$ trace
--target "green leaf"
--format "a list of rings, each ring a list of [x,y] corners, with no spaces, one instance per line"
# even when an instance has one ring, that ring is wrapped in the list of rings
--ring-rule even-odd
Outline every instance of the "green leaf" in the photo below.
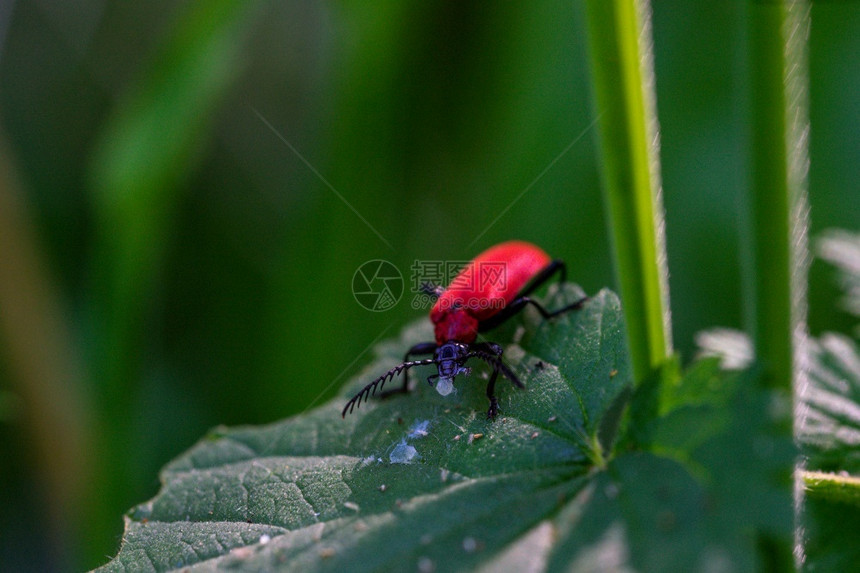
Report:
[[[839,274],[839,280],[845,294],[842,304],[846,310],[856,316],[860,316],[860,234],[841,230],[833,229],[825,232],[817,242],[818,255],[838,268]]]
[[[855,342],[843,335],[826,333],[819,339],[808,339],[805,346],[807,354],[805,383],[798,388],[797,435],[803,455],[802,459],[804,495],[800,516],[798,555],[804,570],[836,571],[851,570],[860,559],[855,533],[860,525],[860,481],[855,477],[860,471],[860,355]],[[698,339],[705,352],[719,356],[730,364],[738,365],[752,353],[750,341],[742,333],[721,330]],[[751,492],[747,497],[752,515],[764,513],[768,509],[761,504],[762,496]],[[686,451],[690,443],[675,446],[680,451]],[[688,433],[686,439],[696,441]],[[683,422],[675,425],[683,428]]]
[[[852,570],[860,560],[860,547],[857,543],[856,533],[860,528],[860,453],[860,354],[855,342],[839,334],[825,334],[819,340],[810,342],[809,378],[805,387],[801,389],[802,407],[799,412],[799,437],[806,457],[805,468],[816,470],[803,472],[805,496],[801,517],[804,552],[803,558],[804,570],[833,571]]]
[[[808,570],[850,570],[860,559],[860,549],[852,533],[860,528],[860,455],[860,353],[854,341],[839,334],[824,334],[821,339],[810,343],[809,378],[801,393],[803,406],[800,412],[799,436],[807,456],[806,468],[822,471],[803,471],[805,501],[802,509],[804,568]],[[819,256],[836,265],[845,294],[842,305],[853,314],[860,317],[860,235],[838,230],[830,230],[817,243]]]
[[[860,352],[853,340],[838,334],[826,333],[818,340],[809,341],[809,377],[807,385],[800,391],[803,407],[800,412],[799,425],[799,437],[804,446],[804,452],[808,458],[808,469],[827,471],[843,471],[860,476]]]
[[[791,439],[791,399],[782,392],[762,389],[760,378],[762,373],[757,369],[735,373],[718,371],[714,360],[703,360],[692,367],[682,380],[677,394],[688,396],[686,403],[674,402],[671,410],[659,420],[654,435],[653,449],[678,460],[703,484],[708,502],[708,543],[711,548],[734,548],[733,552],[722,555],[719,559],[732,558],[733,570],[750,568],[754,562],[759,534],[772,539],[790,537],[793,523],[792,478],[796,450]]]
[[[803,571],[854,571],[860,561],[860,546],[857,542],[857,531],[860,531],[860,510],[856,504],[849,504],[830,499],[807,495],[803,505],[802,520],[802,530],[804,553],[802,557]]]
[[[818,340],[810,337],[806,341],[806,379],[797,390],[799,405],[796,431],[805,456],[805,468],[812,470],[860,474],[860,350],[853,340],[841,334],[825,333]],[[725,329],[719,329],[702,333],[696,338],[704,355],[717,357],[725,368],[736,368],[746,366],[753,353],[749,338],[741,332]]]
[[[161,493],[128,513],[120,554],[103,570],[194,568],[205,569],[340,571],[561,570],[628,566],[646,571],[702,569],[718,563],[736,569],[753,562],[751,544],[738,546],[738,540],[768,519],[754,516],[735,535],[726,533],[737,522],[725,517],[724,504],[734,509],[748,502],[743,498],[732,499],[716,484],[733,471],[748,471],[748,462],[762,463],[761,454],[730,465],[716,453],[731,440],[751,443],[730,420],[731,433],[710,432],[696,444],[695,473],[680,461],[650,452],[618,451],[614,437],[633,383],[620,305],[615,294],[603,290],[578,311],[547,321],[528,313],[519,324],[492,334],[510,333],[516,342],[506,344],[506,359],[528,388],[521,392],[507,384],[497,386],[502,413],[494,423],[485,419],[484,368],[473,371],[474,380],[457,378],[457,393],[444,397],[422,382],[429,372],[413,372],[415,388],[412,394],[368,402],[343,420],[340,415],[344,402],[372,378],[400,361],[406,348],[432,334],[426,319],[405,329],[399,339],[379,345],[376,360],[346,386],[340,398],[310,412],[266,427],[219,428],[163,470]],[[744,488],[764,497],[757,505],[776,519],[791,518],[790,488],[780,497],[764,486]],[[545,303],[550,307],[578,299],[582,292],[571,286]],[[775,454],[764,465],[767,471],[782,458]],[[768,447],[766,458],[779,449]]]

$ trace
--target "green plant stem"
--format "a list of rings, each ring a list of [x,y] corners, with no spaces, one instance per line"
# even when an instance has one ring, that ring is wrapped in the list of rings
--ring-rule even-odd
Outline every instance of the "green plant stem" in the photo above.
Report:
[[[801,475],[806,496],[815,499],[821,499],[849,504],[860,508],[860,477],[813,471],[802,471]]]
[[[651,8],[647,1],[625,0],[587,0],[586,8],[591,70],[595,105],[600,118],[598,125],[604,197],[614,254],[614,266],[624,308],[635,378],[640,383],[672,353],[668,314],[667,277],[663,239],[663,212],[660,192],[657,123],[654,101],[649,17]]]
[[[751,133],[750,143],[749,236],[750,259],[747,266],[746,297],[753,305],[747,317],[758,360],[763,370],[762,383],[767,387],[790,393],[795,383],[801,383],[804,376],[801,345],[805,339],[807,243],[806,235],[808,226],[805,190],[805,182],[808,163],[807,81],[805,53],[808,30],[808,5],[801,0],[793,2],[750,2],[748,13]],[[792,547],[789,542],[761,533],[759,539],[765,569],[779,571],[789,569],[793,561]],[[791,468],[785,468],[785,483],[790,484]]]
[[[748,298],[753,304],[748,320],[757,355],[764,368],[766,384],[789,391],[792,386],[794,325],[798,323],[800,308],[794,292],[799,286],[797,273],[800,254],[793,251],[798,233],[805,237],[805,222],[794,216],[802,185],[790,167],[793,163],[806,161],[791,155],[805,150],[788,119],[800,114],[805,118],[805,109],[797,109],[806,103],[788,94],[788,75],[802,59],[802,49],[786,40],[788,8],[779,3],[752,3],[749,12],[750,100],[751,110],[750,167],[751,175],[749,203],[751,260],[749,265]]]

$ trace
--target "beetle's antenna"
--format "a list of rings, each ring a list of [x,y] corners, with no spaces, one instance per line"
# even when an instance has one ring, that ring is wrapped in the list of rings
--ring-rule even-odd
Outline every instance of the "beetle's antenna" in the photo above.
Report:
[[[382,388],[386,382],[402,372],[414,366],[434,364],[438,363],[435,358],[413,361],[407,361],[393,368],[367,385],[351,399],[347,403],[342,411],[342,417],[346,416],[347,412],[351,413],[355,407],[360,407],[362,399],[366,402],[369,397],[375,394],[376,390]]]
[[[423,282],[419,288],[419,291],[424,294],[429,296],[435,300],[442,296],[445,290],[443,286],[439,285],[435,285],[429,282]]]

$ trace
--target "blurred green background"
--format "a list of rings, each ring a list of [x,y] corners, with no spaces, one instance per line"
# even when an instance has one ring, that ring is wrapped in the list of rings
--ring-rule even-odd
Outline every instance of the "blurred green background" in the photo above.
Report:
[[[392,311],[371,313],[357,304],[350,289],[354,271],[367,260],[388,259],[408,277],[413,260],[464,260],[502,239],[531,239],[568,263],[571,277],[591,293],[614,282],[601,202],[581,7],[577,2],[541,1],[501,7],[479,2],[333,2],[62,2],[9,0],[0,5],[0,500],[0,570],[78,570],[104,563],[118,548],[124,510],[156,493],[158,469],[217,424],[259,424],[290,416],[329,398],[368,359],[372,343],[419,315],[406,296]],[[655,2],[653,25],[673,331],[676,348],[689,360],[696,331],[713,325],[742,327],[740,232],[747,132],[743,3]],[[810,196],[813,235],[828,227],[860,228],[860,105],[860,2],[814,2],[809,46],[811,143]],[[810,276],[810,330],[849,330],[852,322],[834,307],[837,290],[831,270],[816,262]]]

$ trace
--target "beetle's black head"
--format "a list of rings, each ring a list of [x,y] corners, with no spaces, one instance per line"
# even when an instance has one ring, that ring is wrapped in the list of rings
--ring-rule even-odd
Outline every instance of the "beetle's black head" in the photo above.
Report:
[[[434,361],[437,366],[438,374],[438,380],[436,384],[436,388],[439,393],[445,395],[453,391],[452,383],[455,377],[460,374],[469,374],[470,368],[464,367],[464,363],[469,357],[469,345],[459,342],[453,341],[449,341],[437,347],[434,356]]]

